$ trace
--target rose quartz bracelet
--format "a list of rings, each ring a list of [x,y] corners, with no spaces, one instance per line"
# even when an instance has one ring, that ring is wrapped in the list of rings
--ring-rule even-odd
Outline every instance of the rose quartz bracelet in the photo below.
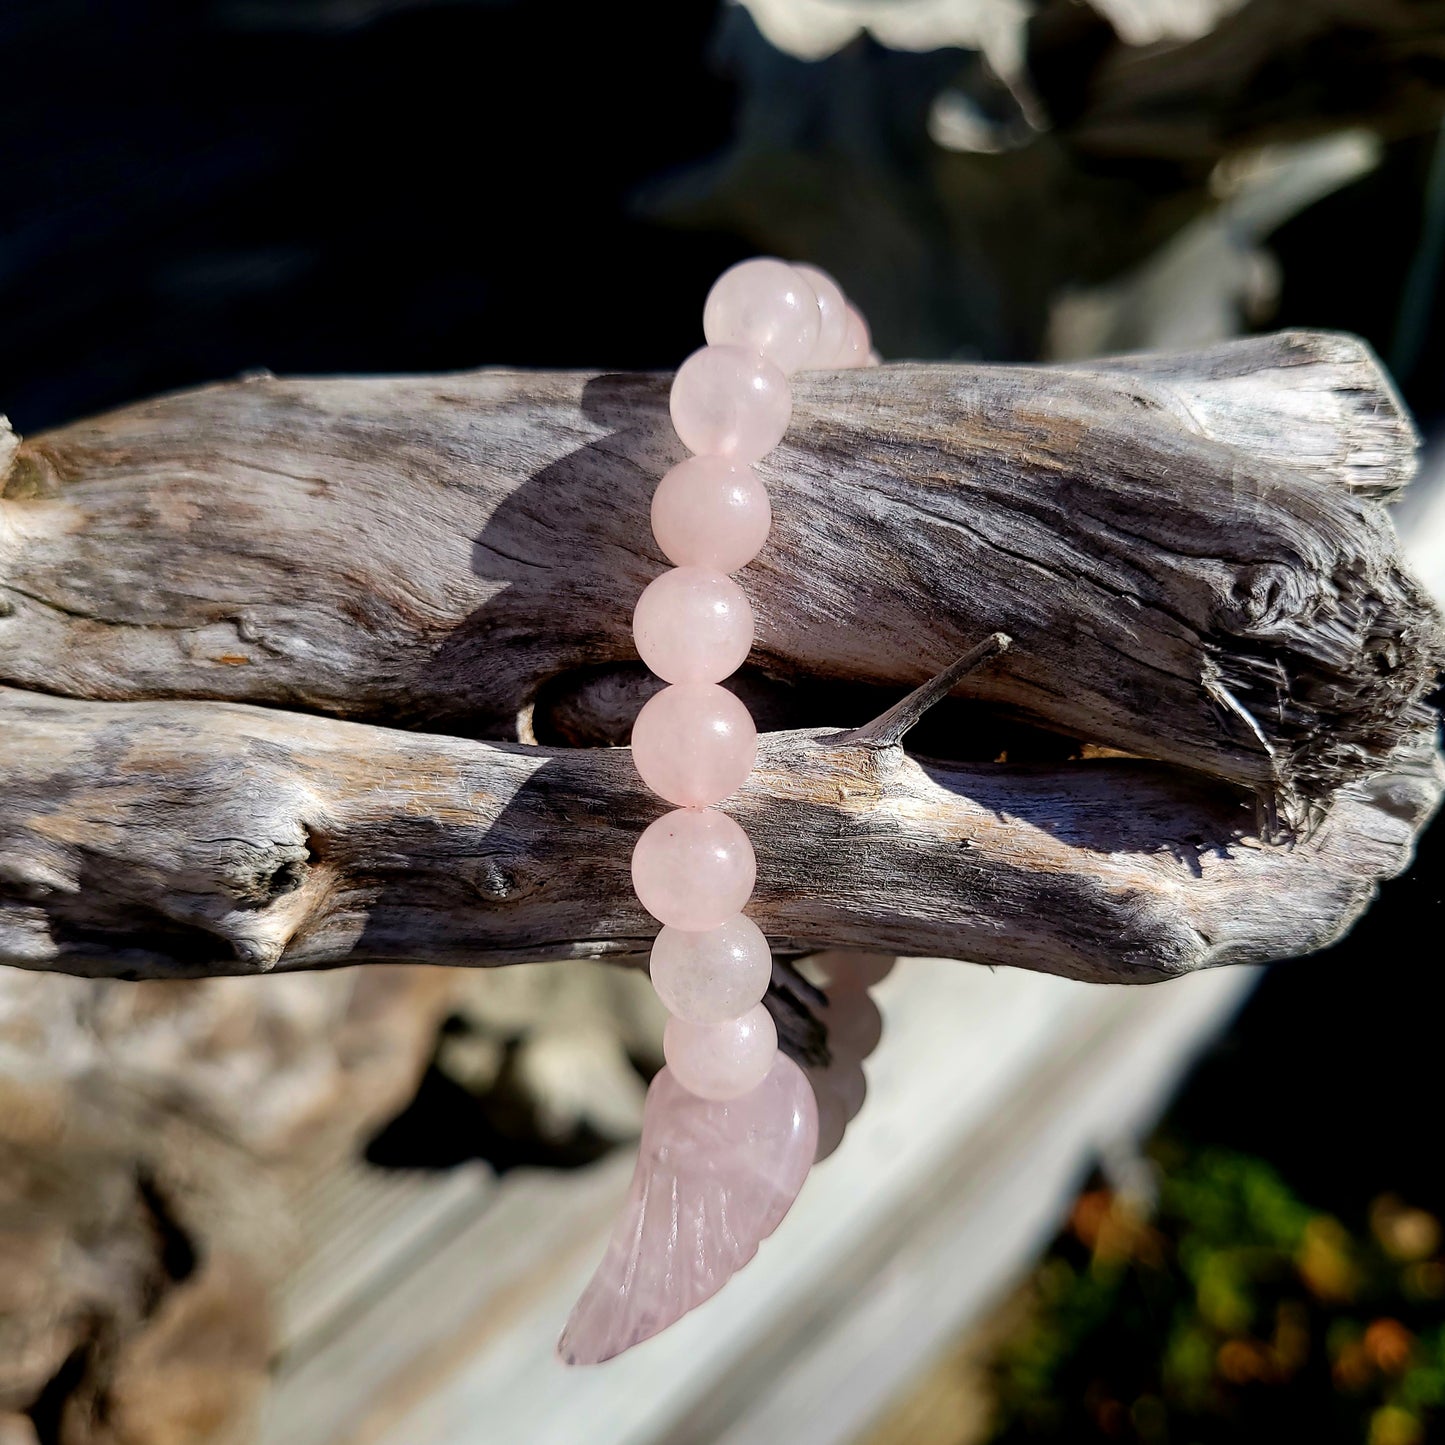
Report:
[[[763,545],[771,522],[768,498],[751,466],[783,438],[792,410],[786,374],[804,367],[850,368],[871,362],[867,327],[833,281],[815,268],[761,258],[732,267],[711,289],[703,315],[707,344],[680,367],[671,392],[672,422],[692,456],[662,477],[652,504],[652,526],[659,546],[676,566],[646,588],[634,612],[634,636],[642,660],[668,684],[641,709],[632,733],[633,760],[645,784],[676,808],[646,828],[633,851],[632,874],[638,898],[662,926],[651,952],[651,979],[671,1015],[663,1037],[667,1065],[649,1085],[636,1168],[603,1258],[575,1305],[557,1346],[566,1364],[597,1364],[656,1334],[716,1293],[784,1219],[808,1175],[819,1144],[819,1109],[810,1081],[794,1061],[779,1052],[775,1025],[762,1002],[773,971],[769,944],[743,912],[755,880],[755,855],[741,827],[714,806],[744,783],[754,761],[758,736],[746,707],[719,683],[745,660],[753,641],[753,617],[747,598],[727,574],[747,564]]]
[[[743,911],[755,882],[755,854],[742,828],[715,806],[745,782],[755,759],[758,735],[745,706],[719,683],[743,663],[753,643],[753,615],[745,595],[728,575],[756,556],[771,526],[769,500],[752,466],[783,438],[792,413],[787,374],[806,367],[848,368],[872,364],[867,326],[830,278],[814,268],[761,258],[735,266],[716,281],[703,312],[707,342],[678,371],[671,392],[672,423],[691,456],[664,475],[652,501],[652,526],[658,544],[675,567],[647,586],[634,611],[634,636],[641,659],[668,684],[642,707],[632,732],[632,756],[643,782],[676,808],[646,828],[632,852],[632,878],[642,906],[662,924],[651,953],[651,980],[671,1015],[663,1032],[666,1063],[649,1085],[635,1171],[601,1260],[575,1304],[558,1341],[558,1356],[569,1365],[599,1364],[656,1335],[716,1294],[788,1215],[822,1146],[829,1149],[861,1102],[868,1019],[880,1020],[862,990],[877,977],[876,960],[832,959],[827,996],[829,1038],[852,1041],[853,1060],[835,1051],[822,1090],[835,1107],[834,1136],[824,1143],[814,1082],[779,1047],[773,1019],[763,1003],[773,973],[769,942]],[[970,670],[1010,645],[1001,632],[983,641],[871,722],[836,739],[868,746],[891,746]]]
[[[706,346],[684,361],[672,385],[670,407],[674,428],[692,456],[667,472],[656,489],[650,518],[657,543],[675,567],[649,584],[636,605],[632,626],[639,655],[668,684],[642,707],[631,734],[633,761],[644,783],[676,808],[646,828],[632,854],[632,876],[638,899],[663,926],[651,950],[652,984],[670,1013],[664,1036],[664,1056],[678,1084],[705,1100],[737,1099],[763,1083],[777,1054],[777,1031],[762,1000],[771,979],[771,949],[759,928],[740,911],[752,894],[756,871],[753,849],[740,826],[713,806],[738,789],[753,768],[758,736],[746,707],[719,683],[742,665],[754,641],[753,613],[743,590],[727,575],[754,559],[772,522],[768,497],[752,466],[783,438],[792,412],[787,375],[800,369],[857,367],[873,362],[867,325],[831,278],[815,267],[755,258],[728,269],[711,288],[703,312]]]

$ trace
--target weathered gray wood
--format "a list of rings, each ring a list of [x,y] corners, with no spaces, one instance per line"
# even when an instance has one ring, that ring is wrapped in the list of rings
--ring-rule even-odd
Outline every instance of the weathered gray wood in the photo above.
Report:
[[[794,425],[763,467],[778,518],[771,543],[741,578],[759,613],[758,664],[785,683],[854,682],[904,689],[935,673],[984,633],[1000,628],[1016,640],[1008,660],[973,677],[964,690],[1076,737],[1181,764],[1276,795],[1290,816],[1382,761],[1404,734],[1440,658],[1430,605],[1399,564],[1391,525],[1366,494],[1398,488],[1413,468],[1414,433],[1365,348],[1344,338],[1292,334],[1121,368],[903,367],[798,377]],[[596,668],[634,666],[628,625],[632,601],[661,564],[645,522],[654,479],[679,453],[667,421],[665,377],[493,372],[442,378],[243,381],[147,402],[22,444],[0,509],[0,682],[85,697],[233,699],[492,737],[516,737],[517,715]]]
[[[0,963],[120,976],[186,976],[412,958],[463,965],[641,953],[655,930],[628,886],[629,849],[659,805],[638,787],[626,750],[505,746],[223,704],[90,704],[0,689],[0,722],[10,743],[0,814]],[[1305,953],[1337,937],[1408,857],[1414,833],[1437,800],[1442,779],[1429,732],[1399,749],[1389,771],[1343,790],[1312,834],[1285,847],[1259,844],[1249,797],[1140,760],[1104,759],[1050,767],[928,764],[894,747],[841,744],[825,732],[766,734],[753,778],[728,806],[755,842],[760,882],[749,911],[779,948],[863,947],[1026,967],[1103,981],[1152,981],[1204,966]]]
[[[775,536],[743,578],[758,608],[761,671],[740,680],[775,715],[818,725],[764,737],[757,774],[732,804],[760,852],[755,915],[784,951],[839,946],[958,956],[1097,979],[1148,980],[1219,962],[1288,956],[1335,938],[1403,862],[1441,787],[1424,695],[1443,656],[1437,613],[1403,566],[1382,502],[1412,475],[1415,433],[1369,351],[1348,338],[1294,333],[1187,354],[1053,368],[906,366],[798,378],[794,426],[763,468],[775,501]],[[645,509],[654,479],[674,457],[663,377],[484,373],[446,378],[245,381],[152,401],[20,444],[0,477],[0,697],[0,962],[107,975],[190,975],[404,958],[470,963],[638,953],[652,930],[627,887],[630,844],[657,810],[620,750],[488,745],[475,737],[620,739],[646,685],[627,635],[631,602],[662,563],[649,543]],[[997,629],[1014,645],[961,683],[985,714],[1026,719],[1080,740],[1082,757],[1047,767],[911,760],[899,748],[839,740],[839,688],[863,688],[887,702]],[[336,718],[431,729],[413,734]]]
[[[1011,641],[1007,634],[996,632],[982,640],[934,677],[913,690],[884,712],[860,727],[848,730],[831,741],[836,743],[880,747],[896,745],[919,723],[926,712],[949,695],[965,677],[1009,648]]]
[[[0,970],[0,1413],[34,1409],[39,1420],[62,1419],[39,1438],[100,1445],[242,1441],[275,1347],[273,1294],[299,1258],[294,1187],[303,1176],[329,1175],[413,1097],[455,990],[455,971],[377,967],[254,981],[228,978],[131,985]]]

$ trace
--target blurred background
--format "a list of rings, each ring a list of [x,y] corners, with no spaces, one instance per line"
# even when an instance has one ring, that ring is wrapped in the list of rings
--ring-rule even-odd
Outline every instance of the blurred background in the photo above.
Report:
[[[622,1190],[661,1029],[645,980],[584,965],[457,975],[423,968],[173,985],[113,985],[0,971],[0,1445],[767,1441],[966,1445],[989,1440],[1416,1444],[1445,1437],[1445,1169],[1440,1164],[1442,831],[1350,938],[1320,957],[1131,992],[907,959],[879,987],[884,1039],[868,1067],[869,1103],[755,1267],[668,1336],[602,1371],[563,1375],[549,1348]],[[0,407],[23,435],[161,391],[246,372],[398,372],[494,365],[668,369],[697,344],[700,299],[721,267],[759,251],[815,260],[860,301],[883,356],[1023,361],[1205,343],[1291,325],[1346,329],[1367,338],[1391,369],[1426,438],[1421,478],[1400,522],[1425,580],[1445,593],[1445,4],[1422,0],[683,0],[656,6],[502,0],[6,0],[0,22]]]

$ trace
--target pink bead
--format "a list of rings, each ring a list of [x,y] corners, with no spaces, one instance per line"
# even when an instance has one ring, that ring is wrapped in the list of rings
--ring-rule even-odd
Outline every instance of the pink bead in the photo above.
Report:
[[[818,339],[806,366],[811,369],[832,368],[842,349],[848,326],[848,304],[842,290],[833,278],[819,268],[806,263],[794,263],[794,269],[808,281],[816,296],[820,313],[820,327]]]
[[[718,927],[704,932],[688,932],[664,926],[651,947],[650,976],[657,994],[670,1013],[691,1023],[716,1023],[740,1017],[762,999],[771,981],[771,950],[758,925],[740,913]]]
[[[713,683],[684,683],[665,688],[646,702],[634,723],[631,738],[633,762],[644,783],[657,795],[682,808],[701,808],[721,801],[741,786],[752,769],[757,747],[757,731],[747,707],[731,692]]]
[[[658,676],[672,683],[717,682],[734,672],[746,658],[753,642],[754,624],[752,609],[739,585],[722,573],[694,567],[681,567],[661,574],[642,592],[633,613],[633,638],[642,661]]]
[[[775,258],[759,258],[736,264],[723,273],[712,286],[705,303],[703,319],[704,333],[709,345],[735,345],[758,351],[785,374],[805,366],[816,349],[822,317],[812,288],[798,270]]]
[[[719,457],[693,456],[669,470],[659,483],[652,502],[651,518],[653,533],[666,556],[678,566],[697,566],[721,572],[732,572],[750,562],[764,544],[771,524],[771,509],[766,491],[749,464],[736,464]]]
[[[676,1017],[669,1018],[664,1030],[663,1049],[667,1064],[678,1082],[691,1093],[706,1100],[723,1100],[741,1097],[759,1086],[767,1076],[777,1053],[777,1030],[767,1009],[759,1003],[739,1018],[720,1023],[698,1024]]]
[[[718,927],[741,910],[751,894],[756,876],[756,858],[747,836],[735,821],[714,809],[700,810],[675,810],[654,821],[639,838],[632,855],[631,871],[635,891],[644,908],[661,923],[684,931],[701,932]]]
[[[843,343],[835,363],[839,368],[860,368],[868,365],[871,348],[871,337],[866,321],[859,310],[850,304],[848,308],[848,323]]]
[[[671,415],[676,432],[686,447],[695,454],[723,456],[740,463],[759,460],[779,442],[787,430],[792,405],[787,380],[779,369],[756,352],[739,346],[706,346],[688,358],[676,374],[670,396]]]

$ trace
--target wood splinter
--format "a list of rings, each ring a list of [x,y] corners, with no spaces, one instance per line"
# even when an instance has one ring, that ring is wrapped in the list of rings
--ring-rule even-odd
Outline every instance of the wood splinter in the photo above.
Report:
[[[867,724],[839,735],[832,740],[836,745],[882,747],[896,745],[921,719],[926,712],[950,693],[970,673],[987,661],[1006,651],[1013,641],[1006,633],[995,631],[963,654],[952,663]]]

